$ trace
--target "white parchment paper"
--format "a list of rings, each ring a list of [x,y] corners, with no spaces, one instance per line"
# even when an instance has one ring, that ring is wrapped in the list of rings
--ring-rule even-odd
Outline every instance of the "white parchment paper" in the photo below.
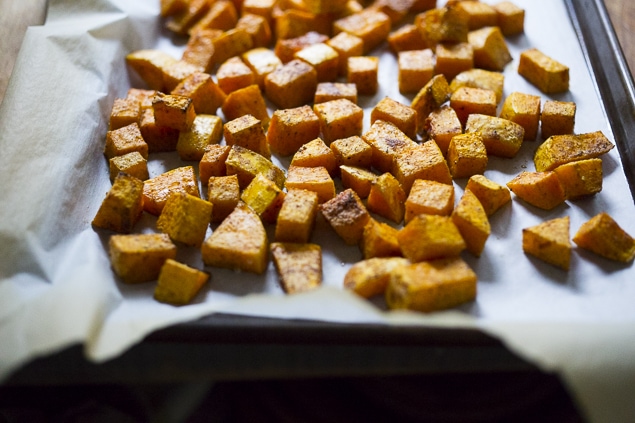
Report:
[[[90,0],[86,1],[52,0],[45,26],[28,29],[0,114],[0,380],[29,360],[81,342],[89,359],[99,362],[116,357],[153,330],[216,312],[283,318],[302,318],[353,323],[360,322],[475,327],[497,336],[517,353],[543,368],[560,374],[591,421],[635,421],[635,274],[632,265],[616,264],[575,248],[568,273],[526,256],[521,250],[522,229],[556,217],[570,215],[572,235],[582,223],[601,211],[609,212],[628,233],[635,234],[634,208],[616,148],[604,157],[604,189],[599,195],[543,212],[516,199],[491,218],[492,233],[481,258],[464,257],[479,276],[478,300],[454,310],[427,315],[403,312],[388,312],[341,289],[342,278],[351,263],[362,258],[357,248],[344,246],[321,219],[313,240],[324,247],[324,287],[314,292],[290,297],[281,293],[272,264],[264,277],[207,267],[213,278],[192,305],[176,308],[152,300],[153,284],[123,285],[113,277],[105,249],[109,234],[93,230],[90,223],[110,185],[103,148],[109,112],[114,99],[142,82],[125,67],[125,54],[138,49],[158,47],[178,56],[183,43],[164,32],[158,16],[159,1]],[[576,133],[601,130],[612,140],[612,135],[562,1],[548,0],[514,0],[526,10],[525,34],[508,40],[514,59],[506,68],[505,96],[515,90],[544,96],[516,73],[519,52],[533,46],[571,67],[571,91],[553,98],[577,102]],[[408,104],[411,99],[398,93],[395,56],[379,49],[381,89],[373,98],[359,98],[365,109],[365,130],[369,127],[370,109],[386,95]],[[527,142],[514,160],[492,159],[485,176],[504,184],[523,170],[533,170],[532,156],[540,141]],[[173,155],[156,155],[149,166],[153,175],[179,162]],[[180,249],[179,258],[200,269],[203,265],[197,250]],[[145,216],[138,231],[154,231],[154,218]],[[461,196],[465,181],[456,181],[457,197]]]

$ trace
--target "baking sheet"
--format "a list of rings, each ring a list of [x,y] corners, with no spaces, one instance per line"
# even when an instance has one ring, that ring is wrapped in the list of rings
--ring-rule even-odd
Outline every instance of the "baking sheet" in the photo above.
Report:
[[[277,283],[272,264],[264,277],[207,267],[213,278],[192,306],[173,307],[152,300],[153,284],[126,286],[113,279],[105,251],[108,234],[94,231],[89,224],[110,184],[102,151],[108,116],[114,98],[124,96],[128,88],[141,82],[123,66],[125,56],[129,51],[156,46],[175,53],[181,48],[162,30],[156,1],[134,2],[95,0],[80,3],[64,0],[50,2],[46,25],[28,30],[0,114],[0,243],[3,247],[0,262],[0,376],[4,377],[28,360],[78,342],[84,344],[87,357],[98,362],[113,358],[154,330],[216,312],[289,319],[298,318],[336,322],[478,328],[500,337],[510,348],[545,369],[560,372],[591,419],[627,422],[635,413],[629,393],[635,384],[635,309],[631,305],[635,290],[633,266],[612,263],[575,249],[570,271],[565,273],[522,254],[520,229],[557,216],[570,215],[572,232],[597,212],[608,211],[628,233],[635,234],[634,208],[617,148],[604,157],[604,191],[593,198],[569,203],[550,212],[537,210],[517,200],[491,218],[492,234],[481,257],[463,256],[479,276],[478,301],[452,310],[428,315],[383,311],[381,301],[369,303],[341,290],[341,279],[349,264],[361,258],[357,248],[343,246],[322,220],[313,241],[326,245],[324,287],[316,292],[285,297]],[[571,67],[571,90],[554,98],[577,102],[576,133],[602,130],[610,139],[614,139],[563,1],[514,0],[527,11],[525,34],[508,40],[515,60],[506,68],[506,95],[515,90],[542,95],[516,73],[518,52],[533,46]],[[533,170],[531,158],[538,142],[527,142],[515,160],[491,159],[486,176],[503,184],[524,169]],[[380,51],[382,88],[375,97],[365,98],[365,130],[369,125],[369,109],[386,94],[406,103],[410,100],[397,92],[392,54]],[[184,250],[180,258],[202,268],[197,252]],[[151,171],[157,173],[173,156],[162,156],[151,163]],[[152,231],[153,219],[146,215],[139,230]],[[455,183],[459,198],[464,182]]]

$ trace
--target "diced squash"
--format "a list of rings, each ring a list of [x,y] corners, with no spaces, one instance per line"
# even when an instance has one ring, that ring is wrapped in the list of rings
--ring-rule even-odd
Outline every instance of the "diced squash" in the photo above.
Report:
[[[365,54],[369,53],[382,42],[386,40],[390,32],[391,26],[391,19],[381,11],[368,8],[356,13],[336,20],[333,24],[333,29],[335,36],[340,32],[345,32],[360,37],[363,41]]]
[[[315,31],[304,32],[302,35],[291,37],[287,37],[277,33],[278,37],[274,50],[276,54],[281,60],[285,64],[293,60],[296,52],[307,46],[317,43],[326,42],[329,38],[327,35],[319,33]]]
[[[321,138],[317,137],[311,141],[306,143],[300,147],[293,157],[290,164],[291,166],[308,167],[324,167],[333,176],[339,169],[335,155],[331,149]]]
[[[454,109],[448,105],[444,105],[430,113],[424,122],[424,127],[425,133],[428,137],[436,142],[444,155],[446,155],[451,141],[454,136],[462,134],[463,131],[462,126]]]
[[[500,72],[489,71],[484,69],[474,68],[460,73],[451,81],[450,86],[451,91],[453,92],[464,86],[491,90],[495,92],[497,105],[502,100],[505,76]]]
[[[308,167],[290,166],[286,178],[285,187],[289,190],[296,188],[299,189],[306,189],[318,193],[318,202],[321,204],[328,201],[333,198],[336,194],[335,184],[327,169],[321,166],[317,167]]]
[[[451,216],[452,220],[461,234],[466,244],[466,249],[471,253],[477,257],[481,255],[487,240],[491,232],[491,229],[488,217],[477,196],[470,191],[466,190],[453,211]]]
[[[226,120],[231,120],[238,119],[245,115],[249,114],[260,120],[263,128],[268,128],[270,118],[266,103],[258,85],[254,84],[244,88],[238,89],[228,95],[225,100],[222,106],[222,110]]]
[[[361,241],[365,225],[367,224],[371,217],[368,211],[357,194],[351,189],[346,189],[331,199],[320,205],[319,210],[325,219],[333,229],[343,240],[347,245],[357,245]]]
[[[370,170],[356,166],[340,165],[340,176],[342,184],[345,189],[349,188],[356,192],[360,198],[364,198],[368,197],[372,185],[378,176]]]
[[[347,81],[356,85],[358,94],[363,95],[375,95],[379,86],[378,76],[379,72],[379,58],[372,56],[354,56],[348,58],[347,67]]]
[[[569,67],[553,59],[537,49],[533,48],[521,53],[518,68],[518,73],[544,93],[551,94],[569,91]]]
[[[463,126],[465,126],[469,116],[473,114],[478,114],[492,116],[496,116],[497,108],[496,94],[490,90],[477,88],[461,87],[451,94],[450,101],[450,105],[455,111]]]
[[[455,76],[464,71],[474,68],[474,49],[472,45],[466,42],[461,42],[457,43],[438,43],[435,49],[436,62],[435,65],[435,73],[444,75],[447,80],[451,81]]]
[[[237,175],[240,187],[243,189],[251,182],[256,175],[262,173],[274,182],[281,188],[285,186],[285,175],[282,170],[268,159],[261,155],[249,149],[234,144],[231,148],[225,162],[227,175]]]
[[[204,29],[216,29],[226,31],[235,27],[238,19],[238,14],[233,2],[228,0],[219,0],[212,3],[207,13],[192,26],[189,31],[190,33],[194,33],[199,30]]]
[[[210,177],[225,176],[227,172],[226,169],[226,161],[230,151],[231,146],[216,144],[206,146],[204,154],[199,163],[199,176],[202,184],[206,185]]]
[[[338,52],[338,75],[345,76],[347,73],[348,58],[363,55],[364,47],[363,39],[355,35],[345,32],[341,32],[324,42]]]
[[[415,180],[420,179],[432,180],[444,183],[451,184],[452,180],[448,165],[440,149],[435,142],[429,141],[422,144],[418,144],[398,152],[393,163],[391,172],[397,179],[406,193],[408,194]]]
[[[315,68],[318,82],[333,81],[337,78],[339,71],[339,53],[332,47],[325,43],[317,43],[306,47],[295,53],[294,58],[304,61]]]
[[[525,133],[524,140],[535,140],[537,136],[539,126],[541,111],[541,100],[540,96],[533,95],[519,92],[513,92],[508,95],[503,104],[500,115],[501,118],[509,120],[523,126]]]
[[[447,7],[435,8],[421,13],[415,16],[415,23],[428,46],[436,46],[436,44],[443,42],[467,42],[467,37],[469,29],[468,22],[468,15],[462,10],[456,7]]]
[[[401,250],[397,238],[398,229],[384,222],[380,222],[373,218],[365,225],[360,245],[360,249],[365,260],[374,257],[397,257],[401,256]]]
[[[405,203],[405,222],[406,224],[418,215],[422,214],[450,216],[454,207],[455,192],[454,191],[454,185],[421,179],[414,180],[414,182]]]
[[[498,15],[498,25],[505,36],[512,36],[524,32],[524,21],[525,11],[514,3],[510,1],[502,1],[493,5]]]
[[[214,57],[214,45],[213,40],[217,37],[224,31],[211,29],[209,30],[200,30],[191,34],[183,51],[181,60],[196,66],[203,70],[205,72],[212,72],[215,66]]]
[[[507,158],[512,158],[516,156],[522,145],[524,138],[524,128],[520,125],[505,119],[493,116],[478,114],[473,114],[469,116],[465,126],[465,133],[479,133],[486,148],[488,155]]]
[[[135,225],[140,219],[143,209],[143,181],[129,175],[121,173],[116,177],[112,186],[103,200],[95,216],[92,221],[93,226],[121,233],[130,233]]]
[[[406,194],[397,179],[391,173],[384,173],[378,177],[371,186],[367,202],[367,206],[368,210],[377,214],[398,224],[402,222],[404,217],[405,209]]]
[[[505,186],[499,184],[487,178],[483,175],[478,174],[470,177],[465,189],[471,191],[479,200],[484,209],[488,217],[492,215],[503,206],[511,201],[511,197],[510,190]]]
[[[570,264],[571,249],[570,234],[570,220],[569,215],[561,218],[551,219],[531,227],[523,228],[522,233],[522,247],[524,252],[538,258],[543,261],[565,270],[569,270]]]
[[[136,151],[146,159],[148,158],[148,146],[143,137],[140,128],[136,122],[118,129],[107,131],[106,136],[106,142],[104,150],[105,156],[109,159]]]
[[[602,160],[598,158],[593,158],[564,164],[554,169],[565,191],[566,199],[573,200],[595,194],[602,190],[603,175],[602,164]]]
[[[520,198],[530,204],[545,210],[550,210],[565,202],[566,197],[564,189],[556,173],[552,171],[534,172],[528,172],[524,171],[507,183],[507,186]]]
[[[207,114],[212,115],[216,114],[217,110],[223,103],[225,99],[225,94],[222,90],[213,80],[210,74],[199,72],[195,72],[184,79],[172,90],[171,94],[184,96],[192,98],[194,110],[198,114]]]
[[[213,205],[211,203],[200,198],[183,192],[178,192],[169,196],[157,221],[157,228],[162,232],[168,234],[173,241],[182,243],[186,245],[199,247],[205,238],[206,232],[210,222]]]
[[[318,207],[318,196],[316,192],[303,189],[289,189],[285,197],[277,219],[275,233],[275,241],[282,242],[306,243],[310,240],[315,224]]]
[[[537,171],[543,171],[552,170],[561,165],[573,161],[596,158],[610,151],[614,146],[600,130],[595,132],[575,135],[555,135],[549,138],[539,146],[534,155],[534,163]]]
[[[194,298],[200,291],[210,277],[209,273],[196,269],[172,259],[167,259],[161,269],[154,292],[154,298],[160,302],[176,305],[185,305],[191,303]]]
[[[441,74],[432,77],[424,87],[420,90],[412,101],[411,106],[417,113],[417,117],[418,121],[417,126],[420,131],[424,128],[424,122],[425,120],[431,112],[439,108],[445,102],[450,99],[451,93],[447,79]]]
[[[399,91],[403,94],[417,93],[433,78],[435,71],[435,57],[433,51],[427,48],[422,49],[401,51],[398,54],[398,75]]]
[[[357,105],[358,98],[356,85],[352,83],[334,82],[321,82],[323,83],[318,83],[314,97],[314,104],[322,103],[334,100],[342,99],[346,99]]]
[[[317,104],[314,105],[314,111],[319,120],[322,138],[328,145],[334,140],[362,134],[363,122],[363,109],[350,101],[345,99],[339,99]]]
[[[362,136],[363,140],[371,146],[372,152],[372,165],[381,172],[387,172],[392,170],[395,158],[399,152],[408,149],[418,144],[410,138],[392,123],[381,120],[376,120]]]
[[[390,279],[396,268],[410,264],[408,260],[402,257],[375,257],[360,261],[352,265],[345,275],[343,284],[345,288],[354,292],[358,295],[364,298],[370,298],[375,296],[384,294],[388,285]]]
[[[185,35],[194,24],[206,14],[210,7],[210,2],[205,0],[192,0],[187,2],[186,7],[182,10],[174,15],[166,24],[167,29],[181,35]]]
[[[169,95],[158,92],[153,99],[152,104],[156,124],[160,126],[166,126],[181,131],[187,131],[191,126],[196,115],[192,98],[179,95]]]
[[[239,146],[253,151],[266,158],[270,158],[271,154],[263,126],[262,121],[250,114],[245,114],[226,123],[223,127],[223,134],[226,144],[232,146]]]
[[[248,33],[252,39],[252,44],[254,48],[266,47],[270,45],[272,38],[272,32],[270,23],[265,17],[251,13],[242,13],[236,24],[236,28],[241,29]]]
[[[473,52],[474,66],[482,69],[501,72],[505,69],[506,65],[513,60],[503,34],[498,26],[488,26],[483,28],[469,32],[468,37],[468,42],[473,48]]]
[[[237,175],[229,175],[225,176],[214,176],[209,178],[208,187],[208,201],[213,205],[212,209],[211,220],[212,223],[218,223],[225,219],[234,209],[237,205],[240,199],[240,189]]]
[[[200,197],[198,183],[193,166],[182,166],[168,171],[145,181],[143,189],[143,204],[144,210],[153,215],[160,215],[169,196],[175,193],[181,192]]]
[[[126,62],[143,80],[147,85],[149,89],[154,90],[165,91],[164,76],[170,66],[174,65],[178,60],[173,57],[164,51],[153,49],[147,49],[145,50],[139,50],[132,52],[126,56]]]
[[[624,230],[609,214],[602,212],[581,225],[573,238],[574,243],[579,247],[592,252],[610,260],[626,263],[632,262],[635,257],[635,239]]]
[[[397,236],[400,247],[404,257],[408,258],[412,262],[418,262],[441,258],[457,257],[466,248],[466,244],[462,236],[457,227],[449,216],[420,214],[411,219],[399,232]]]
[[[493,6],[479,1],[461,1],[457,3],[457,7],[466,13],[468,22],[468,26],[470,30],[474,30],[485,27],[497,26],[498,22],[498,15]]]
[[[300,60],[294,59],[268,74],[265,78],[265,92],[267,97],[279,108],[284,109],[298,107],[310,103],[314,96],[318,82],[316,70],[310,65]]]
[[[372,161],[372,147],[359,136],[354,136],[336,140],[331,143],[330,147],[335,157],[338,167],[343,165],[348,166],[354,166],[366,168],[370,168]]]
[[[180,132],[176,148],[179,155],[182,160],[195,160],[200,161],[203,157],[207,147],[211,144],[218,144],[222,138],[223,130],[223,125],[222,120],[219,116],[204,114],[200,114],[195,117],[193,124],[189,130]]]
[[[426,49],[428,46],[422,37],[416,25],[412,24],[405,24],[390,33],[387,40],[391,50],[397,54],[402,52],[420,50]],[[415,92],[422,88],[420,87]]]
[[[139,122],[141,110],[139,100],[132,98],[116,98],[111,109],[109,123],[109,130],[114,130],[135,123]]]
[[[318,244],[272,242],[270,248],[274,264],[283,290],[288,294],[292,294],[310,291],[319,287],[322,282],[322,253],[321,248]]]
[[[315,139],[319,136],[320,130],[319,122],[318,118],[309,105],[305,105],[296,108],[276,110],[273,114],[267,134],[267,140],[271,150],[283,156],[288,156],[294,154],[301,146],[310,141]]]
[[[149,178],[149,174],[148,170],[147,161],[139,152],[136,151],[109,159],[109,168],[110,180],[113,182],[119,173],[125,173],[143,181]]]
[[[175,151],[179,136],[179,130],[165,126],[161,126],[156,124],[153,107],[142,109],[141,117],[139,125],[142,136],[148,147],[149,153]]]
[[[546,100],[544,103],[540,119],[541,123],[541,130],[542,138],[546,139],[554,135],[573,134],[575,125],[576,104],[573,102],[550,100]]]
[[[176,258],[177,248],[171,241],[167,234],[132,234],[128,235],[114,235],[109,238],[109,256],[114,273],[125,283],[131,284],[152,281],[158,278],[162,266],[167,260]]]
[[[235,56],[228,59],[220,65],[216,73],[219,88],[228,95],[237,90],[257,84],[256,74],[254,72],[239,56]]]
[[[447,154],[447,160],[450,172],[453,178],[467,178],[473,175],[484,173],[488,163],[487,151],[480,133],[474,132],[470,133],[462,134],[453,137],[450,143]]]
[[[371,112],[371,124],[377,120],[381,120],[392,123],[410,138],[416,141],[417,131],[416,123],[417,125],[416,112],[412,108],[401,103],[389,97],[385,97],[377,103]]]
[[[282,61],[277,57],[273,51],[265,47],[257,47],[259,48],[254,48],[242,54],[242,60],[252,71],[261,90],[265,89],[264,81],[266,76],[282,65]]]
[[[217,63],[222,63],[232,57],[238,56],[254,47],[251,35],[248,32],[241,28],[234,28],[226,31],[213,39],[214,47],[214,55],[213,60]]]
[[[241,196],[241,200],[257,213],[264,222],[269,223],[275,223],[286,194],[272,181],[262,174],[258,174],[242,192]]]

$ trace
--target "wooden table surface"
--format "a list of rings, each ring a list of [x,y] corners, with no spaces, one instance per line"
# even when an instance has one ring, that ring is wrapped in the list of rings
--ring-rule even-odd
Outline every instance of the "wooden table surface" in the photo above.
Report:
[[[31,25],[38,25],[43,23],[45,18],[46,0],[0,0],[0,103],[4,96],[14,63],[27,27]],[[604,0],[625,56],[631,70],[635,69],[635,0]]]

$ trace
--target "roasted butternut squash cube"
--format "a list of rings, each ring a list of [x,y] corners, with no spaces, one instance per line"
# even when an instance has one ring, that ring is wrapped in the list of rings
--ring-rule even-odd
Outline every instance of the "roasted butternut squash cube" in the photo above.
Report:
[[[453,178],[467,178],[473,175],[484,173],[487,166],[488,160],[487,151],[483,143],[481,134],[473,132],[454,136],[450,143],[447,154],[447,160],[450,171]]]
[[[466,190],[452,212],[451,216],[452,220],[461,234],[466,244],[466,249],[476,257],[480,257],[485,246],[485,244],[491,232],[491,229],[488,217],[478,197],[470,191]]]
[[[288,294],[293,294],[310,291],[319,287],[322,282],[322,253],[321,248],[318,244],[301,243],[272,242],[270,248],[274,264],[283,290]]]
[[[362,38],[364,45],[364,54],[369,53],[382,42],[386,40],[390,32],[391,26],[391,19],[381,11],[368,8],[356,13],[336,20],[333,24],[333,30],[335,35],[341,32],[345,32]]]
[[[310,31],[298,36],[289,38],[278,36],[274,50],[276,54],[281,60],[285,64],[293,60],[296,52],[307,46],[317,43],[326,42],[329,38],[327,35],[319,33],[315,31]]]
[[[483,69],[502,72],[507,64],[513,60],[504,37],[500,29],[496,26],[489,26],[469,32],[468,37],[468,41],[473,49],[474,66]]]
[[[139,122],[141,110],[139,100],[132,98],[116,98],[111,109],[109,121],[109,130],[115,130],[131,124]]]
[[[253,48],[253,44],[251,35],[243,29],[239,28],[234,28],[226,31],[213,39],[214,47],[214,55],[213,59],[215,63],[222,63],[232,57],[238,56]]]
[[[592,159],[580,160],[564,164],[554,169],[565,191],[565,195],[568,200],[573,200],[592,195],[601,191],[603,179],[602,160],[597,157]]]
[[[184,0],[161,0],[161,11],[160,13],[162,17],[167,17],[172,16],[184,10],[187,6],[187,2]]]
[[[524,140],[535,140],[538,132],[541,112],[541,100],[540,96],[533,95],[519,92],[513,92],[506,97],[501,110],[500,117],[511,121],[523,126],[525,133]]]
[[[357,93],[357,86],[353,83],[331,82],[321,82],[323,83],[318,83],[314,97],[314,104],[323,103],[329,101],[340,99],[346,99],[357,105],[358,98]]]
[[[455,6],[447,7],[436,8],[419,13],[415,17],[414,23],[418,28],[422,37],[428,46],[432,47],[439,43],[446,42],[455,42],[453,43],[467,42],[467,37],[469,29],[468,22],[468,16],[464,11]]]
[[[212,72],[216,64],[214,61],[214,39],[224,33],[221,30],[209,29],[207,30],[201,30],[191,33],[182,54],[181,60],[201,68],[205,72]]]
[[[336,140],[331,143],[330,147],[336,159],[338,167],[343,165],[350,166],[354,166],[366,168],[370,168],[372,161],[372,147],[364,141],[359,135]]]
[[[216,73],[218,85],[224,93],[229,94],[237,90],[253,85],[257,83],[256,76],[254,72],[239,56],[235,56],[228,59],[220,65]]]
[[[201,72],[196,72],[187,77],[179,83],[170,94],[179,95],[192,98],[194,110],[198,114],[206,114],[211,115],[216,114],[217,110],[223,103],[225,99],[225,94],[222,90],[213,80],[210,74]]]
[[[372,166],[382,172],[388,172],[392,170],[395,158],[400,151],[405,150],[417,145],[417,143],[410,138],[392,123],[381,120],[375,120],[367,131],[362,135],[363,140],[371,146],[372,152]]]
[[[325,43],[334,49],[338,54],[338,76],[344,76],[347,74],[348,62],[348,58],[351,57],[362,56],[364,51],[364,44],[363,39],[355,35],[345,32],[341,32],[329,39]]]
[[[567,163],[574,161],[600,157],[610,151],[614,146],[600,130],[595,132],[573,135],[574,134],[556,135],[549,138],[538,147],[534,155],[534,163],[537,171],[543,171],[552,170],[561,165]]]
[[[332,175],[336,174],[339,169],[335,155],[331,149],[322,139],[318,137],[300,147],[293,157],[290,164],[291,166],[308,167],[323,167]]]
[[[474,30],[486,27],[498,26],[498,15],[493,6],[479,1],[462,1],[457,3],[457,7],[466,13],[468,22],[468,26],[470,30]]]
[[[349,290],[364,298],[370,298],[379,295],[384,295],[391,276],[397,267],[400,267],[411,263],[403,257],[373,257],[355,263],[348,270],[344,278],[344,287]]]
[[[139,126],[143,139],[148,144],[148,153],[175,151],[179,136],[179,130],[165,126],[157,125],[154,116],[154,109],[150,107],[142,110]]]
[[[370,190],[378,175],[368,169],[354,166],[340,165],[340,176],[344,189],[351,189],[356,192],[360,198],[366,198],[370,194]]]
[[[236,28],[241,29],[248,33],[252,39],[252,44],[254,48],[267,47],[271,44],[272,38],[272,32],[270,22],[265,17],[251,13],[244,13],[239,18],[236,24]]]
[[[195,117],[193,124],[190,129],[180,133],[176,148],[179,155],[182,160],[195,160],[200,161],[204,155],[206,147],[211,144],[218,144],[222,138],[223,132],[223,126],[222,119],[218,116],[206,114],[200,114]]]
[[[167,234],[130,234],[128,235],[112,235],[109,241],[109,255],[112,267],[116,275],[125,283],[130,284],[146,282],[155,280],[159,277],[160,271],[167,259],[176,259],[177,247],[171,241]]]
[[[412,24],[405,24],[390,33],[387,38],[388,43],[390,48],[394,53],[398,53],[408,51],[423,50],[429,47],[422,37],[416,25]]]
[[[562,204],[566,199],[566,195],[563,187],[557,175],[554,171],[535,172],[528,172],[524,171],[507,183],[508,188],[524,201],[536,207],[546,210],[550,210]]]
[[[455,76],[455,77],[450,84],[450,90],[453,92],[464,86],[474,88],[478,88],[491,90],[495,92],[497,104],[502,100],[505,76],[502,72],[489,71],[484,69],[474,68],[462,72]]]
[[[271,154],[263,126],[261,121],[251,114],[247,114],[234,119],[226,123],[223,127],[224,138],[226,143],[231,146],[237,145],[246,148],[255,152],[266,158],[270,158]]]
[[[170,195],[181,192],[200,197],[200,194],[193,166],[184,166],[167,171],[144,182],[143,193],[143,204],[144,210],[153,215],[160,215],[163,208]]]
[[[285,184],[287,191],[293,189],[304,189],[318,193],[318,202],[321,204],[333,198],[336,194],[336,190],[334,182],[327,169],[321,166],[317,167],[311,167],[289,166]]]
[[[210,277],[209,273],[196,269],[172,259],[167,259],[161,269],[154,292],[154,297],[157,301],[174,305],[185,305],[191,303]]]
[[[258,174],[243,191],[241,195],[241,200],[259,215],[263,222],[270,223],[275,223],[286,194],[272,181],[262,174]]]
[[[582,224],[576,233],[573,238],[574,243],[579,247],[592,252],[610,260],[626,263],[633,261],[635,257],[635,239],[629,234],[607,213],[601,212]]]
[[[145,141],[142,135],[138,124],[136,122],[118,129],[107,131],[106,136],[106,141],[104,151],[105,156],[109,159],[136,151],[146,159],[148,156],[148,145]]]
[[[368,210],[396,223],[401,223],[403,220],[405,209],[406,194],[397,179],[391,173],[384,173],[378,177],[372,184],[367,201],[367,206]]]
[[[317,15],[304,10],[291,8],[277,12],[275,16],[274,31],[278,38],[284,39],[300,37],[308,32],[313,31],[324,34],[330,34],[330,30],[333,16],[321,14]]]
[[[361,135],[363,126],[363,109],[350,101],[345,99],[339,99],[314,105],[314,113],[318,116],[322,138],[329,146],[332,141],[338,139],[345,138],[356,135]]]
[[[479,133],[486,148],[488,155],[507,158],[512,158],[516,156],[522,145],[524,138],[524,128],[518,124],[508,120],[493,116],[478,114],[473,114],[469,116],[465,126],[465,133]]]
[[[113,184],[103,200],[95,216],[92,221],[92,225],[96,227],[122,233],[130,233],[135,225],[140,219],[143,209],[143,181],[121,172],[115,179]]]
[[[209,202],[202,199],[196,196],[181,192],[176,192],[169,196],[157,221],[157,228],[162,232],[168,234],[173,241],[182,243],[186,245],[199,247],[205,238],[206,232],[210,222],[213,205]]]
[[[304,61],[315,68],[318,82],[333,81],[337,78],[339,71],[339,53],[332,47],[325,43],[317,43],[306,47],[295,53],[294,58]]]
[[[511,197],[510,190],[505,186],[499,184],[487,178],[483,175],[478,174],[470,177],[465,189],[471,191],[479,200],[484,209],[488,217],[492,215],[503,206],[511,201]]]
[[[261,121],[262,128],[268,128],[270,117],[265,100],[257,84],[255,84],[244,88],[239,89],[229,94],[222,106],[222,110],[226,120],[235,120],[240,118],[245,115],[251,115]]]
[[[186,131],[190,129],[196,115],[192,98],[179,95],[172,95],[164,94],[159,92],[154,97],[152,103],[156,125],[169,127],[181,131]]]
[[[437,143],[443,154],[446,155],[451,141],[454,136],[462,134],[463,132],[462,126],[454,109],[448,105],[444,105],[430,113],[424,122],[424,130],[427,137]]]
[[[386,14],[390,19],[392,24],[395,25],[401,22],[407,16],[409,12],[413,2],[410,0],[377,0],[373,2],[372,7],[377,9]]]
[[[227,175],[237,175],[241,189],[246,188],[256,175],[262,173],[274,182],[281,188],[285,186],[285,175],[283,171],[270,160],[259,154],[249,149],[237,145],[233,145],[225,162]]]
[[[365,95],[373,95],[377,92],[379,84],[378,80],[379,66],[379,58],[372,56],[355,56],[348,58],[347,69],[347,81],[356,85],[358,94]]]
[[[226,31],[235,27],[238,19],[238,14],[235,6],[233,2],[228,0],[219,0],[211,3],[208,12],[190,28],[189,33],[192,33],[202,29],[216,29]]]
[[[152,107],[152,100],[157,91],[153,90],[134,88],[130,88],[126,94],[126,98],[134,101],[139,103],[141,111]]]
[[[403,256],[413,262],[418,262],[442,258],[457,257],[466,248],[466,244],[457,227],[449,216],[431,215],[421,214],[416,216],[411,220],[401,229],[397,235],[398,240]]]
[[[166,90],[164,79],[168,68],[176,63],[178,60],[167,53],[163,51],[155,49],[147,49],[130,52],[126,57],[126,62],[147,85],[149,89],[162,91]]]
[[[407,195],[410,191],[412,185],[416,179],[434,180],[443,183],[452,184],[452,179],[448,165],[440,149],[435,142],[429,141],[422,144],[418,144],[398,152],[393,163],[391,172],[401,184]]]
[[[421,131],[424,127],[424,123],[429,114],[443,105],[446,101],[450,99],[451,93],[447,79],[441,74],[432,77],[424,87],[420,90],[412,101],[411,106],[417,113],[417,126]]]
[[[410,138],[416,141],[417,131],[416,123],[417,125],[416,112],[412,108],[388,97],[384,97],[371,111],[371,124],[377,120],[381,120],[392,123]]]
[[[570,264],[571,249],[570,234],[570,220],[569,216],[559,218],[551,219],[534,226],[522,229],[522,248],[525,253],[533,256],[545,262],[565,270],[569,270]]]
[[[435,215],[450,216],[454,207],[455,192],[454,191],[454,185],[429,180],[417,179],[413,184],[405,202],[405,213],[404,218],[406,224],[418,215],[422,214]]]
[[[496,95],[493,91],[484,89],[466,87],[462,87],[451,94],[450,102],[450,106],[456,111],[457,115],[464,127],[468,119],[469,115],[476,114],[495,116],[497,112],[497,108]]]
[[[573,102],[550,100],[546,100],[544,103],[542,112],[540,116],[542,138],[546,139],[554,135],[574,134],[576,108],[576,104]]]
[[[256,82],[262,91],[265,89],[265,77],[279,67],[282,66],[282,61],[275,54],[272,50],[264,47],[260,47],[258,48],[254,48],[242,54],[242,59],[247,66],[251,69],[255,77]]]
[[[398,55],[398,75],[399,91],[403,94],[417,93],[433,78],[435,71],[435,65],[436,59],[431,49],[422,49],[418,50],[399,51]]]
[[[212,212],[210,222],[217,223],[225,219],[234,209],[240,200],[240,189],[237,175],[228,175],[224,176],[213,176],[208,179],[208,200],[212,205]]]
[[[149,174],[148,170],[147,161],[139,152],[135,151],[121,156],[116,156],[110,159],[109,160],[109,168],[110,180],[113,182],[119,173],[125,173],[143,181],[149,178]]]
[[[275,0],[243,0],[241,4],[241,14],[249,13],[264,17],[268,21],[272,21],[273,17],[273,11],[275,3]]]
[[[322,215],[332,228],[343,240],[348,245],[357,245],[362,239],[364,228],[371,218],[371,216],[359,197],[352,189],[346,189],[322,204],[318,207]]]
[[[569,67],[553,59],[537,49],[534,48],[521,52],[518,68],[518,73],[539,89],[541,91],[546,94],[552,94],[569,91]]]
[[[166,22],[167,29],[181,35],[186,35],[191,27],[207,13],[211,5],[209,1],[203,0],[192,0],[187,2],[186,8],[176,14]]]
[[[320,127],[318,118],[309,104],[295,108],[289,109],[281,109],[274,111],[266,136],[271,150],[283,156],[288,156],[297,152],[304,144],[317,138],[320,133]]]
[[[498,25],[501,29],[502,32],[506,37],[516,35],[524,32],[524,21],[525,11],[514,3],[510,1],[502,1],[493,5],[498,15]]]
[[[265,78],[265,91],[266,95],[277,107],[282,109],[298,107],[310,103],[314,96],[317,85],[317,72],[312,66],[298,59],[294,59],[268,74]]]
[[[360,249],[365,260],[376,257],[401,257],[401,250],[397,238],[398,229],[386,223],[380,222],[375,219],[371,218],[364,228],[363,235],[360,244]]]
[[[275,241],[282,242],[308,243],[313,231],[318,208],[318,195],[316,192],[303,189],[289,189],[285,197],[277,219],[275,233]]]
[[[269,245],[266,231],[260,218],[250,207],[240,201],[232,212],[220,224],[204,242],[201,248],[202,259],[206,266],[234,269],[252,273],[261,274],[265,272],[268,264],[268,253]]]
[[[163,76],[164,82],[164,88],[161,92],[170,92],[175,89],[177,85],[189,76],[195,73],[204,71],[204,68],[192,64],[182,60],[177,60],[175,63],[167,67]]]
[[[461,258],[455,257],[397,267],[392,274],[386,290],[386,301],[390,309],[407,309],[428,312],[450,308],[472,301],[476,298],[477,290],[477,275]]]
[[[440,43],[436,45],[435,52],[436,59],[435,68],[435,72],[444,75],[448,81],[451,81],[455,76],[464,71],[474,68],[474,54],[473,47],[470,43],[464,42],[458,43]]]
[[[226,160],[232,146],[216,144],[212,144],[207,146],[199,164],[199,176],[202,184],[206,185],[211,176],[226,176]]]

